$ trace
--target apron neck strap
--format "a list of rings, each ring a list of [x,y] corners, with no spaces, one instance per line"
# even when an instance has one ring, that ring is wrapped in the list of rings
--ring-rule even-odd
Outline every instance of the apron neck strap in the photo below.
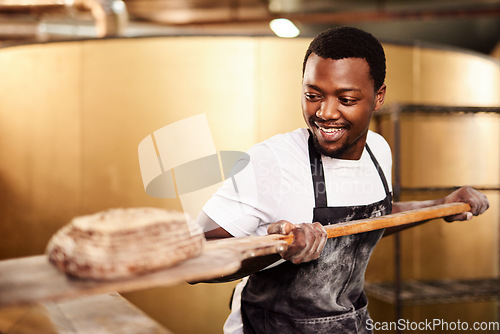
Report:
[[[380,165],[369,147],[368,144],[365,144],[365,147],[370,156],[370,157],[374,164],[377,170],[384,187],[385,192],[388,197],[389,195],[390,197],[391,193],[388,186],[387,180],[383,171]]]
[[[315,200],[315,207],[327,207],[326,186],[325,182],[323,166],[322,162],[321,155],[317,150],[314,144],[313,136],[310,130],[308,130],[309,134],[308,146],[309,154],[309,158],[312,178]]]

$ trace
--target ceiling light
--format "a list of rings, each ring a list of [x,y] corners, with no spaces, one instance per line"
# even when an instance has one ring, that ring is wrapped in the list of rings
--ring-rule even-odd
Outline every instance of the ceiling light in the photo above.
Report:
[[[294,24],[294,23],[287,19],[283,18],[278,18],[280,19],[273,19],[269,24],[271,29],[278,37],[289,38],[297,37],[300,33],[300,31]]]

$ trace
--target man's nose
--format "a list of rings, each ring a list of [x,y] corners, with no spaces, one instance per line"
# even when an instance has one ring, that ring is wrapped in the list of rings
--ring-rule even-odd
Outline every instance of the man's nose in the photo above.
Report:
[[[319,109],[317,110],[316,115],[319,118],[323,120],[335,120],[340,118],[341,114],[339,110],[339,104],[332,100],[329,99],[322,102]]]

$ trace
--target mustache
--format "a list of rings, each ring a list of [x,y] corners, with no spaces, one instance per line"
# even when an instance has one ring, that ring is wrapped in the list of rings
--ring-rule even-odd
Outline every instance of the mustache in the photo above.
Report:
[[[353,125],[349,122],[345,121],[325,121],[313,116],[313,117],[310,118],[310,124],[318,125],[324,127],[333,127],[350,129]]]

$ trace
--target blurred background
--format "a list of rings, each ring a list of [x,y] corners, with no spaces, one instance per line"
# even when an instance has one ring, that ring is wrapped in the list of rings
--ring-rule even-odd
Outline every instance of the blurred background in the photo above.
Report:
[[[129,37],[150,35],[225,35],[270,36],[275,35],[268,25],[272,19],[283,18],[290,19],[300,31],[300,37],[312,37],[328,27],[339,25],[350,25],[364,29],[387,41],[411,43],[416,40],[453,46],[490,54],[496,50],[500,28],[500,2],[495,0],[268,0],[72,0],[0,0],[0,43],[7,44],[24,42],[62,40],[117,35]]]
[[[367,289],[370,300],[370,312],[375,321],[442,319],[446,321],[499,322],[500,135],[500,0],[359,0],[224,0],[220,1],[188,0],[76,0],[72,1],[26,0],[0,0],[0,260],[42,254],[50,237],[71,218],[115,207],[151,206],[182,210],[179,199],[160,199],[147,196],[141,179],[137,151],[140,140],[167,124],[201,113],[206,114],[217,150],[244,150],[270,136],[305,126],[300,108],[302,58],[312,37],[328,27],[347,25],[365,29],[382,41],[387,55],[387,98],[383,110],[374,117],[372,129],[384,135],[393,149],[395,194],[399,200],[425,199],[443,197],[457,186],[469,184],[485,192],[492,204],[487,213],[468,222],[447,224],[440,220],[383,239],[375,251],[367,273]],[[183,285],[126,293],[125,297],[152,318],[175,333],[221,333],[234,283]],[[293,28],[282,32],[270,22],[284,17]]]

